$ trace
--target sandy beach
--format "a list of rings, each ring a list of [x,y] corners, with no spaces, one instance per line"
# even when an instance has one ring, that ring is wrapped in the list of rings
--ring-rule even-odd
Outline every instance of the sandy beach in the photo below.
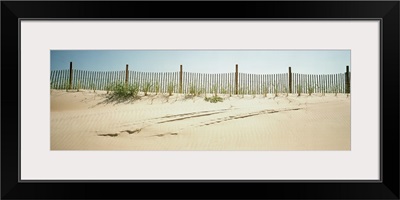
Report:
[[[204,95],[197,97],[189,97],[182,94],[174,94],[170,96],[163,94],[143,96],[139,100],[120,102],[111,102],[107,100],[105,91],[95,91],[83,90],[79,91],[51,90],[51,134],[51,150],[209,150],[252,150],[256,151],[263,150],[350,150],[350,97],[345,94],[327,94],[323,96],[319,94],[303,94],[299,97],[295,94],[280,94],[275,98],[274,94],[251,96],[253,95],[231,95],[218,95],[224,98],[224,102],[212,103],[204,101]]]

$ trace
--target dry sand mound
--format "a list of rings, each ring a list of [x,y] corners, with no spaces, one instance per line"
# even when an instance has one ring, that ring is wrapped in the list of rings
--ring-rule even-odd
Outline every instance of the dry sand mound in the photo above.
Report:
[[[161,94],[157,95],[153,94],[134,101],[116,102],[108,102],[104,91],[90,91],[70,92],[51,90],[51,150],[350,150],[350,98],[343,94],[327,94],[323,96],[316,94],[311,96],[283,95],[275,98],[270,93],[266,98],[262,96],[235,96],[221,95],[225,102],[211,103],[204,101],[204,97],[188,97],[176,94],[170,97]]]

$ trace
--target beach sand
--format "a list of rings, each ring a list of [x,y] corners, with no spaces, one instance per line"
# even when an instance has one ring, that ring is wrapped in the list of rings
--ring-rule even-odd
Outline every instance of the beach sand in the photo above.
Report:
[[[87,90],[79,91],[51,90],[51,121],[50,126],[51,150],[209,150],[303,150],[350,150],[351,146],[350,121],[350,97],[345,94],[327,94],[323,96],[319,94],[303,94],[299,97],[295,94],[280,94],[275,98],[274,94],[252,96],[218,95],[224,98],[224,102],[212,103],[204,101],[204,95],[200,97],[188,97],[182,94],[175,94],[169,97],[165,94],[142,96],[140,100],[121,102],[108,102],[105,91],[91,91]]]

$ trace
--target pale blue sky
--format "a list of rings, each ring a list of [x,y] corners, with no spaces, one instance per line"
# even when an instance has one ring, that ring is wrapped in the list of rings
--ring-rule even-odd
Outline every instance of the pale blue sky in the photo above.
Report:
[[[235,65],[239,64],[239,72],[250,73],[286,73],[291,65],[293,73],[316,74],[326,74],[341,73],[345,72],[346,65],[350,65],[350,50],[51,50],[51,70],[65,69],[69,69],[69,61],[73,62],[73,69],[100,71],[112,71],[125,70],[125,65],[128,64],[130,70],[149,72],[170,72],[179,71],[179,66],[183,64],[183,70],[188,72],[211,73],[226,73],[235,71]]]

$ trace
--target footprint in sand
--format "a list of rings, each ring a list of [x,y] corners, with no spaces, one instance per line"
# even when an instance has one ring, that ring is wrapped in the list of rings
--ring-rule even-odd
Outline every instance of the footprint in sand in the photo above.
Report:
[[[155,135],[153,136],[162,137],[166,135],[174,135],[175,136],[179,134],[174,132],[172,133],[170,133],[160,134]]]
[[[116,133],[114,134],[98,134],[98,136],[103,136],[116,137],[120,134]]]
[[[138,133],[143,129],[134,129],[136,130],[131,130],[119,131],[122,132],[127,132],[129,134]]]

